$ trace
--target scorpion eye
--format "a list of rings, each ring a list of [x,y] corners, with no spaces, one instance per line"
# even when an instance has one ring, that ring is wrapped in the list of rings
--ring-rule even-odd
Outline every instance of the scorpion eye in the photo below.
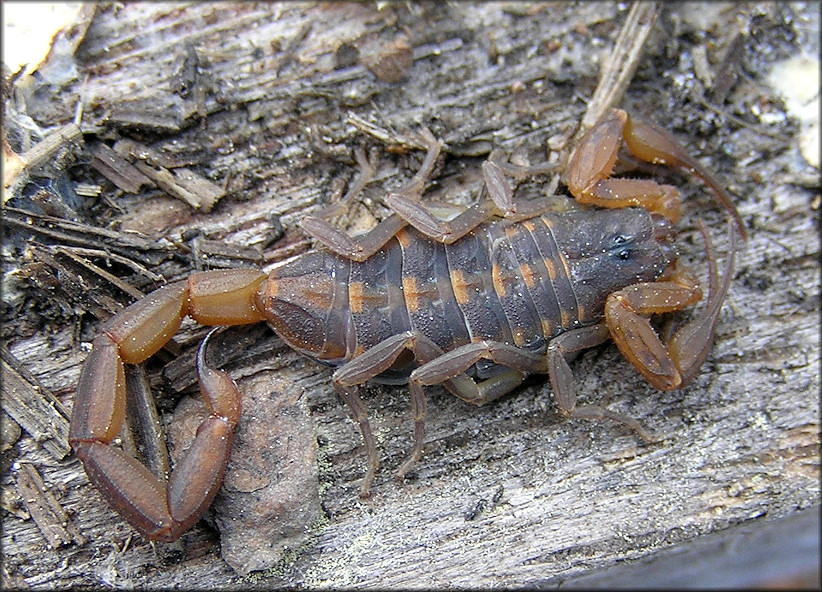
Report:
[[[635,240],[632,236],[620,234],[616,234],[612,239],[612,246],[610,250],[612,255],[620,260],[625,261],[631,259],[633,252],[631,245]]]
[[[630,237],[623,235],[616,235],[613,240],[613,243],[614,247],[619,247],[631,241]]]

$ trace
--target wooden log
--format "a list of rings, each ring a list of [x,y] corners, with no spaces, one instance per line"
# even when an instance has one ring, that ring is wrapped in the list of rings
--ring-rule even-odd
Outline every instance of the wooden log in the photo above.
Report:
[[[356,496],[366,465],[359,434],[330,383],[331,372],[273,343],[274,357],[249,356],[228,364],[232,374],[259,398],[261,374],[302,388],[319,441],[319,495],[326,519],[307,524],[308,539],[273,568],[242,577],[220,558],[219,535],[202,521],[175,546],[149,545],[106,506],[74,459],[57,462],[25,433],[12,450],[3,488],[12,485],[23,461],[32,464],[86,542],[51,548],[31,519],[10,511],[3,516],[4,584],[37,587],[247,588],[280,586],[405,588],[557,585],[741,523],[755,526],[819,505],[819,177],[796,150],[803,128],[786,117],[780,93],[765,78],[777,61],[810,49],[813,37],[800,23],[818,21],[818,6],[774,3],[738,4],[667,4],[657,19],[620,105],[666,127],[730,189],[749,231],[720,320],[712,353],[694,382],[681,391],[660,393],[646,384],[611,344],[589,351],[572,364],[582,403],[609,402],[610,408],[636,418],[663,441],[648,446],[620,425],[560,420],[545,377],[536,377],[513,395],[478,410],[435,388],[430,389],[425,454],[403,485],[391,477],[411,446],[412,426],[407,388],[368,387],[364,396],[384,459],[369,501]],[[132,3],[99,6],[73,59],[79,76],[26,97],[26,113],[44,129],[72,123],[78,98],[84,103],[80,128],[90,141],[134,140],[168,159],[164,169],[187,168],[226,193],[209,213],[193,211],[155,188],[124,196],[86,160],[70,174],[105,187],[106,201],[86,202],[85,223],[129,235],[138,223],[146,241],[181,254],[150,269],[170,282],[193,270],[188,243],[194,237],[258,251],[292,254],[306,245],[296,223],[328,206],[356,176],[354,150],[361,146],[380,158],[376,178],[338,223],[348,229],[370,225],[387,214],[380,197],[410,180],[423,155],[411,142],[423,124],[446,146],[424,200],[467,203],[481,186],[480,164],[494,148],[521,164],[538,165],[563,158],[626,19],[627,8],[618,3],[289,3]],[[99,322],[86,314],[78,322],[18,323],[10,315],[33,314],[49,305],[46,294],[10,278],[4,333],[10,352],[69,407],[82,363]],[[682,250],[684,260],[704,279],[706,266],[695,220],[705,219],[721,257],[728,251],[725,217],[699,181],[678,172],[667,178],[683,190]],[[540,195],[559,179],[536,175],[519,183],[516,195]],[[734,85],[714,95],[705,70],[741,73]],[[178,342],[192,352],[202,332],[185,324]],[[389,146],[350,121],[366,121],[397,141]],[[242,421],[254,421],[255,409],[248,408]],[[148,364],[156,387],[160,369]]]

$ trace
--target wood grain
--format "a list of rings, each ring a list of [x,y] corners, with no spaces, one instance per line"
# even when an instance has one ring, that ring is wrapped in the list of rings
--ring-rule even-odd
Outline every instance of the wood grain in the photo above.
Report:
[[[355,495],[366,466],[359,433],[330,384],[330,372],[286,349],[270,332],[228,366],[242,388],[261,390],[260,375],[300,387],[318,438],[320,519],[307,525],[308,539],[269,570],[239,576],[221,557],[218,533],[201,522],[175,546],[151,546],[107,508],[74,458],[57,461],[28,433],[4,457],[4,583],[37,588],[80,586],[167,588],[357,587],[396,588],[526,586],[541,582],[561,583],[739,523],[759,524],[819,504],[819,179],[797,152],[798,125],[784,116],[782,100],[764,78],[775,61],[791,56],[815,37],[798,25],[814,7],[775,3],[737,4],[668,4],[658,19],[621,106],[657,121],[671,132],[732,191],[751,237],[741,250],[710,358],[693,383],[681,391],[662,393],[645,384],[611,344],[588,352],[572,364],[582,402],[609,402],[612,409],[635,417],[663,440],[648,446],[618,424],[560,421],[546,379],[537,376],[517,393],[478,410],[431,388],[425,455],[406,483],[398,486],[391,476],[411,446],[412,425],[405,388],[368,387],[364,393],[384,459],[370,500]],[[387,213],[379,197],[409,180],[424,154],[417,150],[393,149],[347,124],[349,113],[400,136],[413,136],[424,124],[447,146],[425,199],[465,203],[479,190],[479,166],[492,149],[534,165],[553,161],[574,133],[626,15],[622,5],[595,3],[290,3],[112,4],[99,7],[74,58],[78,76],[27,96],[26,111],[43,129],[71,123],[78,99],[83,103],[82,129],[87,141],[135,140],[163,156],[165,170],[188,169],[225,192],[209,213],[198,212],[154,187],[127,194],[95,170],[84,147],[69,172],[72,178],[103,185],[105,197],[80,207],[84,221],[128,235],[136,231],[178,255],[148,267],[170,282],[210,263],[190,242],[199,238],[266,254],[266,266],[308,245],[296,226],[302,216],[322,210],[356,176],[354,149],[361,145],[381,159],[376,179],[339,223],[349,230],[368,227]],[[20,297],[7,296],[7,311],[30,314],[4,334],[10,353],[70,408],[82,361],[99,322],[56,285],[19,283]],[[15,502],[14,483],[22,461],[32,464],[86,541],[53,548]],[[667,178],[683,190],[682,250],[685,261],[704,278],[706,267],[695,218],[705,219],[721,257],[728,251],[725,218],[698,180],[677,172]],[[742,75],[718,106],[691,66],[697,48],[707,55],[709,69],[734,68]],[[521,182],[516,195],[539,195],[554,179],[544,174]],[[187,323],[176,341],[189,357],[204,332]],[[746,49],[730,67],[721,60],[741,29]],[[122,276],[143,291],[157,285],[133,270],[114,266]],[[373,64],[405,43],[412,49],[412,63],[401,55],[374,71]],[[148,365],[152,386],[161,387],[161,362]],[[25,265],[22,243],[11,242],[14,266]],[[179,393],[165,391],[161,407],[166,415]]]

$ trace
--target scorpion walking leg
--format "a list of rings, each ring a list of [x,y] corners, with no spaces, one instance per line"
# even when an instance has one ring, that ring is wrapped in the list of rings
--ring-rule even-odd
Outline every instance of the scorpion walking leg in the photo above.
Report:
[[[514,222],[525,220],[545,213],[553,209],[556,204],[556,196],[549,196],[528,200],[514,200],[512,187],[506,178],[506,170],[490,157],[482,166],[484,182],[490,198],[502,216]],[[521,174],[534,174],[538,172],[547,172],[548,167],[522,169]],[[514,169],[513,165],[508,165],[509,170]],[[550,169],[556,168],[551,164]]]
[[[421,391],[421,386],[439,384],[450,380],[452,385],[447,385],[454,394],[463,400],[477,406],[481,406],[504,395],[520,384],[528,374],[547,372],[547,363],[544,356],[528,352],[515,346],[493,341],[480,341],[467,344],[444,354],[421,366],[412,372],[409,381],[410,389]],[[502,366],[507,367],[511,370],[477,383],[464,373],[481,359],[486,359]]]
[[[423,205],[400,194],[389,194],[384,198],[385,204],[408,224],[412,226],[428,237],[438,242],[450,244],[462,237],[488,219],[497,212],[496,206],[490,202],[479,203],[468,208],[449,221],[441,221]]]
[[[391,193],[384,198],[385,203],[406,222],[428,237],[441,243],[450,244],[460,239],[493,216],[500,216],[512,221],[521,221],[544,213],[552,209],[555,201],[550,197],[527,201],[513,199],[513,192],[500,166],[489,159],[483,165],[484,186],[487,190],[490,198],[474,205],[447,221],[440,220],[423,205],[403,194]]]
[[[332,380],[335,387],[349,406],[355,419],[359,425],[364,441],[369,462],[369,468],[362,483],[360,497],[370,496],[370,488],[379,465],[379,454],[370,427],[365,406],[358,393],[358,385],[363,383],[390,368],[404,350],[408,350],[413,353],[418,363],[422,364],[442,354],[442,350],[432,341],[420,333],[408,331],[388,338],[347,363],[335,371]],[[421,448],[424,435],[424,420],[426,412],[426,404],[425,397],[412,391],[411,405],[415,424],[414,449]]]
[[[576,395],[573,376],[569,363],[581,351],[598,345],[608,340],[610,336],[606,323],[599,324],[568,331],[554,338],[549,344],[547,355],[549,367],[548,371],[550,380],[560,413],[575,419],[608,419],[625,424],[647,441],[653,441],[654,437],[642,427],[638,420],[597,405],[576,406]]]
[[[302,219],[300,225],[303,230],[331,251],[351,260],[362,262],[369,258],[381,248],[403,228],[407,225],[406,221],[393,213],[365,234],[357,237],[352,237],[324,220],[309,216]]]
[[[437,159],[442,149],[443,145],[432,133],[427,127],[423,127],[420,134],[421,139],[426,148],[426,155],[420,168],[410,182],[403,187],[399,192],[405,195],[412,195],[417,196],[422,194],[426,182],[431,176]]]
[[[458,397],[470,403],[481,406],[504,395],[520,384],[527,374],[548,373],[561,412],[573,418],[604,418],[619,421],[628,425],[646,439],[653,439],[635,419],[595,406],[575,407],[576,398],[573,385],[573,376],[568,362],[581,351],[602,343],[609,338],[608,328],[602,323],[567,332],[552,340],[546,356],[530,353],[511,345],[495,342],[476,342],[460,347],[437,358],[415,370],[411,375],[409,382],[412,391],[423,385],[436,384],[450,379],[456,389],[449,387]],[[498,376],[477,383],[462,373],[482,358],[512,369]]]
[[[550,197],[529,201],[513,200],[513,192],[504,177],[503,169],[490,159],[483,166],[484,181],[491,199],[475,204],[448,221],[440,220],[416,199],[422,191],[425,181],[430,175],[443,145],[434,138],[430,131],[424,128],[423,139],[428,149],[424,162],[412,180],[398,191],[385,196],[384,203],[394,212],[370,231],[358,237],[352,237],[321,218],[314,216],[307,216],[299,223],[303,230],[332,251],[349,259],[362,262],[374,254],[407,225],[411,225],[425,235],[441,243],[450,244],[461,238],[493,216],[501,216],[514,221],[521,221],[541,214],[552,209],[553,201]],[[349,199],[350,191],[344,201]]]
[[[355,178],[349,184],[348,190],[343,197],[322,209],[317,215],[318,219],[326,220],[342,213],[350,202],[355,199],[372,180],[376,172],[378,160],[375,158],[370,161],[364,149],[360,147],[354,151],[359,171]]]
[[[424,399],[423,386],[443,383],[446,388],[464,401],[481,406],[506,394],[520,384],[529,373],[544,373],[548,370],[546,357],[503,343],[491,341],[482,341],[470,343],[443,354],[422,365],[412,372],[409,381],[412,398]],[[486,359],[511,369],[509,371],[477,383],[464,372],[481,359]],[[410,456],[397,472],[398,477],[403,477],[414,465],[422,451],[422,440],[417,440]]]
[[[313,216],[304,217],[300,223],[302,229],[330,250],[342,256],[355,261],[365,261],[381,248],[404,227],[408,224],[402,217],[392,214],[368,232],[358,237],[352,237],[323,219]],[[443,145],[433,137],[430,131],[424,128],[422,136],[428,150],[420,168],[411,181],[399,191],[404,195],[419,195],[426,180],[430,176]],[[358,157],[363,174],[355,187],[358,193],[365,184],[366,175],[373,175],[373,166],[362,158]],[[350,201],[354,194],[354,187],[342,201]]]
[[[351,202],[363,189],[373,177],[375,170],[375,165],[368,161],[362,149],[355,152],[360,169],[360,173],[338,205],[331,212],[327,212],[318,216],[306,216],[300,222],[301,228],[312,237],[330,250],[349,259],[357,261],[364,261],[378,250],[406,224],[396,216],[391,216],[382,222],[376,227],[361,237],[353,238],[324,219],[336,213],[343,205]]]

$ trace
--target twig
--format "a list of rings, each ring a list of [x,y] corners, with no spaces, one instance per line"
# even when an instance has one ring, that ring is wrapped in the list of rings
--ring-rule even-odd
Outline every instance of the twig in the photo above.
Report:
[[[163,277],[151,271],[137,262],[130,259],[105,250],[66,246],[55,247],[55,252],[63,253],[88,269],[94,272],[136,299],[141,298],[144,294],[129,284],[126,284],[111,274],[83,258],[85,257],[97,257],[117,262],[131,269],[156,283],[162,282]]]
[[[347,117],[347,122],[362,132],[375,138],[384,144],[398,146],[408,149],[426,150],[428,146],[423,140],[412,135],[404,135],[385,129],[363,119],[354,113],[349,113]]]
[[[15,155],[4,139],[4,156],[8,164],[4,171],[4,189],[8,190],[14,185],[25,178],[25,173],[38,169],[47,163],[53,161],[56,153],[65,147],[76,142],[82,142],[82,132],[76,124],[71,123],[57,129],[49,134],[40,142],[23,154]]]
[[[170,473],[170,462],[165,437],[161,428],[157,409],[143,365],[126,365],[125,370],[128,395],[127,400],[128,414],[132,427],[137,427],[136,431],[139,436],[140,446],[146,465],[156,477],[162,481],[166,481]]]
[[[17,489],[31,516],[51,548],[56,548],[75,542],[79,545],[83,545],[85,540],[56,499],[46,487],[40,474],[32,463],[20,463],[20,469],[17,473]]]
[[[70,448],[68,444],[68,412],[54,395],[26,370],[4,346],[2,352],[2,378],[3,410],[51,454],[59,461],[69,454]]]
[[[165,246],[162,241],[153,240],[143,235],[133,232],[123,232],[40,214],[22,209],[10,207],[5,207],[2,212],[2,223],[16,227],[27,233],[44,235],[62,244],[72,244],[86,247],[103,249],[107,251],[115,251],[125,257],[139,260],[150,265],[157,265],[179,254],[179,247]]]
[[[581,136],[597,122],[605,112],[620,101],[634,75],[647,39],[660,13],[659,2],[635,2],[631,7],[614,46],[611,57],[602,73],[600,81],[588,105],[587,110],[573,139],[569,145],[574,146]]]

